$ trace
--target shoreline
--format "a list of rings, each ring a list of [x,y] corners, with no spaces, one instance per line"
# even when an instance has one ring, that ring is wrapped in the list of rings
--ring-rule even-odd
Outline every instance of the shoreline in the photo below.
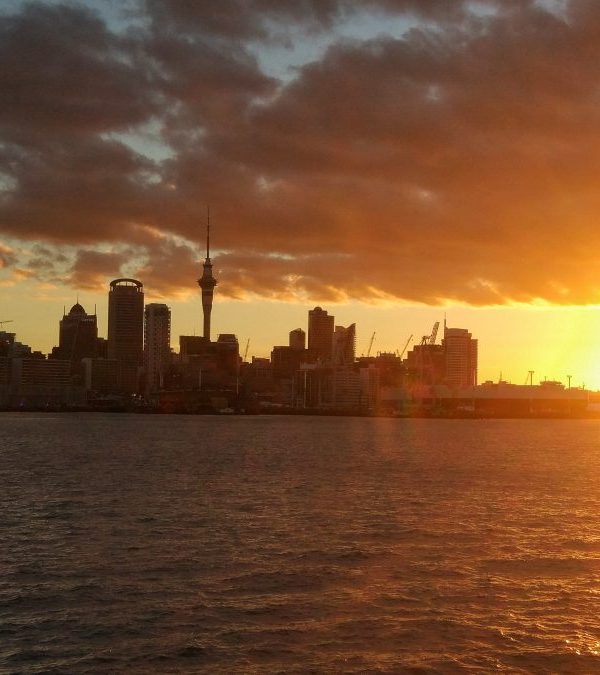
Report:
[[[242,416],[299,416],[322,417],[352,417],[402,419],[450,419],[463,420],[468,419],[477,420],[500,419],[600,419],[600,411],[583,411],[559,413],[555,411],[528,413],[499,413],[495,414],[469,411],[460,412],[454,411],[414,411],[406,413],[346,410],[294,409],[261,410],[256,412],[205,410],[196,411],[182,410],[160,410],[117,406],[109,408],[79,407],[39,407],[17,408],[0,408],[0,414],[7,413],[82,414],[80,413],[111,414],[156,415],[237,417]]]

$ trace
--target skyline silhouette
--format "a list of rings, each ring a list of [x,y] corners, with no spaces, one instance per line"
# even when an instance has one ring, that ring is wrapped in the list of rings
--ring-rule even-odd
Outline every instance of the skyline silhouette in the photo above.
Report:
[[[161,315],[166,317],[166,333],[160,328],[163,345],[161,359],[169,364],[189,353],[200,353],[183,346],[183,339],[206,345],[220,343],[222,339],[235,341],[238,364],[230,371],[239,373],[239,367],[249,363],[262,362],[277,370],[277,363],[284,355],[276,352],[289,348],[272,343],[268,358],[254,356],[249,350],[250,338],[242,355],[237,334],[219,334],[216,343],[211,340],[210,326],[213,304],[213,292],[217,282],[213,276],[210,255],[210,222],[208,220],[206,258],[202,264],[203,274],[198,280],[204,329],[201,336],[177,336],[171,332],[171,308],[165,303],[144,303],[144,287],[141,281],[129,278],[116,279],[110,282],[108,297],[108,333],[106,338],[99,333],[97,307],[89,316],[78,300],[67,314],[65,307],[59,323],[58,342],[47,358],[71,360],[71,374],[83,357],[123,360],[133,367],[126,390],[132,393],[145,389],[136,384],[135,367],[143,367],[148,374],[148,348],[152,349],[148,320],[156,314],[159,323]],[[294,360],[296,371],[304,363],[336,368],[352,366],[373,357],[393,358],[422,383],[464,388],[479,384],[520,385],[566,384],[567,389],[585,389],[585,382],[572,384],[573,376],[569,373],[565,379],[542,376],[534,370],[528,370],[525,382],[513,382],[499,373],[498,379],[478,379],[478,339],[472,340],[474,347],[458,347],[457,356],[447,356],[448,345],[461,344],[464,339],[471,342],[472,334],[465,328],[448,328],[445,313],[441,345],[436,342],[440,321],[435,322],[431,335],[424,335],[419,340],[412,332],[401,349],[388,351],[373,349],[377,332],[371,334],[366,353],[356,351],[356,322],[343,328],[328,311],[318,306],[308,310],[307,330],[289,329],[290,348],[309,355]],[[0,333],[15,340],[18,334],[6,330]],[[157,386],[160,378],[156,372],[150,379]],[[93,318],[94,338],[90,332]],[[300,340],[302,347],[294,346]],[[304,343],[308,334],[308,346]],[[99,346],[92,345],[95,339]]]
[[[396,350],[413,330],[422,330],[449,310],[456,325],[467,325],[487,343],[481,373],[520,381],[530,369],[552,378],[572,376],[600,388],[596,265],[598,196],[596,150],[600,119],[594,97],[600,9],[590,2],[413,2],[338,0],[322,3],[260,3],[224,0],[219,18],[204,3],[140,2],[127,9],[101,0],[61,4],[13,0],[0,10],[5,103],[0,118],[0,290],[0,320],[12,319],[24,340],[49,351],[53,344],[52,329],[32,320],[42,316],[47,326],[78,290],[101,308],[107,278],[141,278],[154,301],[178,305],[176,334],[203,333],[190,308],[195,299],[189,280],[197,271],[205,204],[213,204],[220,233],[213,255],[222,306],[218,329],[250,337],[258,355],[267,355],[271,341],[263,325],[296,323],[306,306],[335,306],[345,325],[357,321],[361,345],[376,331],[380,350]]]

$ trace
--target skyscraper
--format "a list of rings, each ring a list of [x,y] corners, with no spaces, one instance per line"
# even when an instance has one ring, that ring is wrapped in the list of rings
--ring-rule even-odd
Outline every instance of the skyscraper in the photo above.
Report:
[[[81,359],[86,358],[93,358],[97,356],[97,315],[88,315],[80,304],[76,303],[70,310],[68,314],[64,314],[59,324],[59,346],[53,350],[52,356],[59,359],[71,361],[71,375],[81,369]]]
[[[444,349],[445,365],[445,380],[447,385],[454,388],[463,388],[477,385],[478,343],[467,329],[457,328],[448,328],[444,325],[444,336],[442,344]]]
[[[169,307],[165,304],[157,303],[147,304],[144,311],[144,362],[146,377],[146,390],[150,392],[162,388],[164,376],[170,365],[171,354],[170,345],[170,326],[171,316]]]
[[[346,366],[354,364],[355,360],[356,327],[354,323],[347,327],[336,326],[333,335],[333,363],[337,366]]]
[[[121,278],[114,280],[110,283],[108,315],[108,358],[117,360],[120,365],[121,378],[120,387],[123,391],[131,393],[137,390],[137,369],[142,365],[143,356],[144,299],[143,284],[135,279]]]
[[[217,280],[213,277],[212,270],[212,263],[210,257],[210,219],[208,219],[207,228],[206,251],[206,258],[203,267],[203,272],[202,276],[198,281],[202,295],[203,319],[203,335],[206,340],[210,342],[211,328],[211,316],[214,288],[217,284]]]
[[[327,362],[331,361],[332,353],[334,325],[334,317],[320,307],[316,307],[312,310],[308,311],[308,349],[312,351],[321,362]]]

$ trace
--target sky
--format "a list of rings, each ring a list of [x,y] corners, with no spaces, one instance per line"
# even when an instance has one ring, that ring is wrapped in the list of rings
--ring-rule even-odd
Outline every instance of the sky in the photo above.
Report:
[[[410,334],[417,343],[445,313],[450,326],[467,327],[479,341],[479,378],[524,382],[530,369],[536,376],[600,388],[600,227],[600,3],[594,0],[230,0],[191,3],[184,0],[91,0],[68,2],[8,0],[0,11],[0,321],[21,340],[47,352],[58,340],[58,319],[78,299],[89,312],[97,305],[100,333],[105,335],[108,282],[115,277],[132,276],[144,282],[146,301],[166,302],[172,309],[174,347],[178,336],[202,330],[198,283],[204,251],[206,208],[210,205],[215,277],[214,332],[236,332],[243,348],[250,339],[249,354],[267,357],[273,344],[286,344],[289,330],[306,326],[308,308],[323,305],[341,325],[357,322],[358,354],[364,353],[375,331],[374,351],[401,351]]]

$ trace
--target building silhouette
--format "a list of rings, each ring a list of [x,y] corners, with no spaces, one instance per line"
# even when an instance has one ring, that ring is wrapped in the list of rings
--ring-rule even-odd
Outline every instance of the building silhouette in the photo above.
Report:
[[[4,331],[0,331],[0,356],[10,358],[22,358],[35,357],[40,352],[33,352],[30,346],[16,340],[16,334]]]
[[[292,330],[289,334],[289,345],[290,349],[297,350],[305,350],[306,346],[306,334],[304,330],[299,328]]]
[[[201,336],[194,336],[179,335],[179,353],[180,357],[200,355],[205,353],[207,350],[207,344],[205,339]]]
[[[96,354],[97,358],[104,359],[108,359],[108,342],[107,338],[99,337],[98,336],[96,344]]]
[[[327,363],[331,361],[332,356],[334,325],[334,317],[320,307],[316,307],[312,310],[308,311],[308,349],[314,353],[315,357],[323,363]]]
[[[445,382],[449,387],[458,389],[475,386],[477,381],[478,342],[467,329],[457,328],[449,328],[444,325],[444,336],[442,344],[444,350],[445,368]]]
[[[333,335],[333,362],[335,366],[348,366],[353,365],[355,361],[356,341],[356,326],[354,323],[347,327],[336,326]]]
[[[81,374],[81,362],[83,358],[93,358],[97,356],[98,346],[97,314],[87,314],[82,305],[77,302],[73,305],[68,314],[64,314],[59,323],[59,346],[53,349],[52,358],[70,361],[71,375]]]
[[[306,333],[300,327],[289,332],[289,344],[286,346],[274,346],[271,353],[272,375],[275,380],[287,379],[291,379],[299,369],[302,362],[310,361],[310,356],[306,348]]]
[[[117,384],[117,388],[126,393],[132,393],[137,391],[138,371],[143,362],[144,295],[142,282],[128,278],[121,278],[111,281],[110,285],[108,309],[108,340],[107,351],[108,359],[115,359],[119,364],[120,380]]]
[[[412,382],[424,385],[436,385],[444,383],[446,378],[446,359],[444,347],[439,344],[422,343],[416,345],[408,352],[404,362],[405,367],[410,377]]]
[[[166,304],[158,303],[151,303],[145,306],[144,315],[144,361],[146,392],[155,391],[163,387],[164,378],[171,364],[170,332],[171,324],[171,314],[170,309]]]
[[[210,342],[211,338],[211,315],[213,300],[214,289],[217,284],[217,280],[213,277],[212,268],[212,263],[210,257],[210,219],[207,225],[206,254],[206,258],[203,264],[203,272],[202,277],[198,279],[198,283],[201,289],[203,314],[203,335],[206,341]]]
[[[69,398],[71,377],[70,370],[70,362],[65,360],[38,358],[14,358],[11,363],[10,384],[10,394],[14,403],[26,402],[29,406],[42,408],[50,406],[63,405],[67,403]]]
[[[83,385],[90,399],[97,396],[105,396],[120,391],[121,373],[121,365],[116,359],[101,358],[85,358],[82,360],[83,376]]]
[[[221,372],[230,376],[234,376],[238,374],[240,365],[239,348],[239,344],[235,334],[219,334],[217,341],[214,345],[218,368]]]

